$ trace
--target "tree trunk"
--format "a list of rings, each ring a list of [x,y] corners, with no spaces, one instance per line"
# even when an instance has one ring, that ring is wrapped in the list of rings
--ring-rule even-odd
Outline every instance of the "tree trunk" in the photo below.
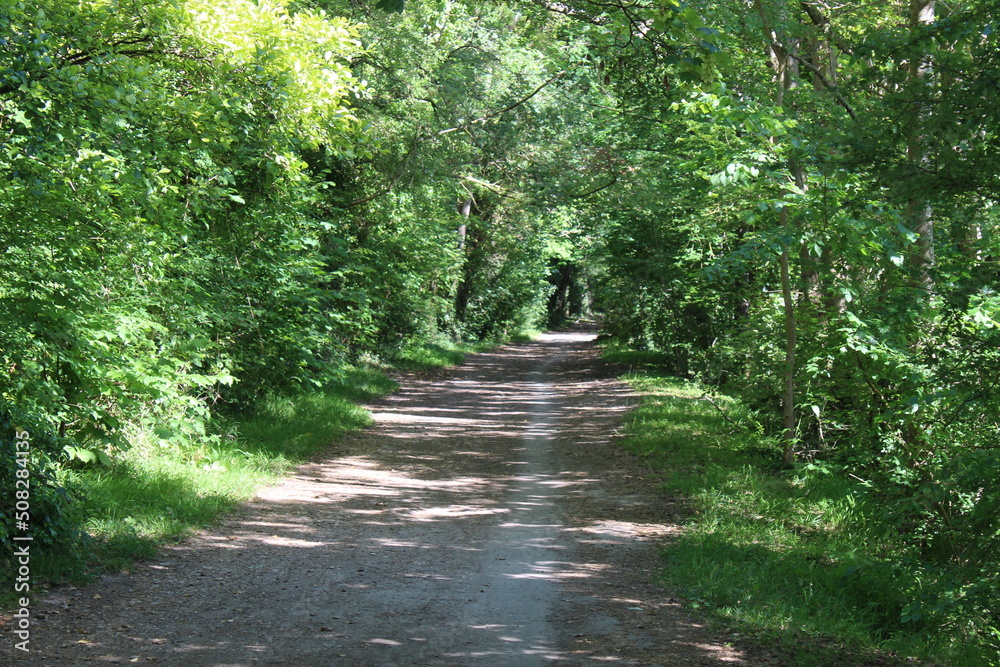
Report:
[[[913,230],[917,235],[916,247],[912,256],[912,263],[917,270],[919,283],[930,292],[933,288],[933,280],[930,272],[935,263],[934,232],[933,211],[931,205],[917,194],[917,188],[914,188],[907,205],[907,214],[913,225]],[[907,156],[916,176],[928,160],[923,131],[923,124],[927,111],[920,113],[914,124],[914,128],[907,149]],[[910,25],[912,30],[933,22],[935,17],[935,0],[910,0]],[[913,57],[908,65],[908,75],[915,92],[921,82],[927,82],[933,73],[932,66],[929,60]]]
[[[785,329],[785,359],[783,375],[782,407],[783,421],[782,439],[784,452],[783,459],[787,466],[794,461],[796,439],[795,391],[797,330],[796,304],[791,282],[790,261],[790,243],[785,243],[779,258],[779,265]],[[790,50],[798,48],[799,42],[796,38],[778,33],[780,19],[786,10],[780,3],[765,7],[761,0],[755,0],[754,4],[760,16],[768,46],[768,56],[774,70],[776,79],[775,104],[780,107],[785,103],[786,92],[798,86],[798,63],[790,54]],[[800,188],[804,189],[806,182],[804,169],[793,160],[789,165],[790,174]],[[782,207],[779,216],[779,224],[786,237],[792,236],[787,207]],[[773,21],[768,9],[772,9],[779,18],[778,22]]]
[[[458,212],[463,216],[464,220],[459,226],[458,231],[458,249],[464,251],[467,237],[467,222],[470,216],[473,199],[471,196],[457,205]]]
[[[797,322],[794,298],[791,285],[789,265],[789,248],[786,244],[779,258],[781,287],[784,313],[786,339],[785,351],[784,388],[782,401],[783,413],[783,430],[782,439],[784,447],[783,461],[785,465],[791,465],[794,460],[796,437],[795,396],[795,362],[797,339]],[[784,207],[780,213],[781,228],[787,230],[789,226],[787,212]]]
[[[567,261],[559,265],[559,282],[555,290],[550,297],[548,307],[550,324],[555,326],[561,324],[569,318],[570,314],[570,300],[569,298],[573,273],[573,265]]]
[[[468,302],[471,279],[470,270],[466,250],[468,231],[468,221],[471,215],[471,210],[474,199],[470,196],[456,207],[459,213],[464,217],[458,229],[458,246],[462,259],[462,276],[457,283],[455,293],[455,314],[458,321],[464,320]]]
[[[833,26],[829,19],[814,8],[810,15],[817,33],[811,43],[812,47],[811,54],[814,90],[821,94],[829,94],[832,87],[836,87],[838,80],[838,66],[837,53],[833,45],[835,40]],[[820,256],[816,262],[817,280],[817,290],[822,298],[819,308],[821,321],[825,326],[833,315],[845,311],[846,305],[843,292],[837,289],[836,283],[838,276],[832,244],[835,235],[825,228],[826,238],[823,244]],[[828,206],[824,202],[824,210]]]

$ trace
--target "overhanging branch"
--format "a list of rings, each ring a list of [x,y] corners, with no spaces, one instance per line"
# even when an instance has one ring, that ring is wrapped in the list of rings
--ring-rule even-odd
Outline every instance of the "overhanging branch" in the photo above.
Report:
[[[483,123],[488,120],[508,112],[525,103],[531,99],[546,87],[560,78],[565,74],[565,70],[561,70],[545,81],[525,96],[497,111],[486,114],[480,117],[457,126],[436,132],[435,136],[439,136],[468,128],[478,123]]]
[[[813,73],[826,89],[832,93],[838,102],[846,111],[853,120],[858,120],[853,109],[834,84],[828,81],[822,70],[807,60],[786,49],[784,54],[792,58],[800,64],[805,66]]]
[[[619,173],[614,173],[610,182],[607,183],[594,188],[584,193],[578,194],[566,193],[565,196],[570,198],[581,199],[588,197],[612,186],[619,180]]]

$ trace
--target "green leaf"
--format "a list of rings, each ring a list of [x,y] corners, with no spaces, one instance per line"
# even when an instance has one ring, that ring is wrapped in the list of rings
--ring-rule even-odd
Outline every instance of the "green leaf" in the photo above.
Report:
[[[376,8],[391,13],[402,13],[404,10],[405,0],[379,0],[376,4]]]
[[[20,109],[16,109],[13,114],[14,121],[22,125],[26,128],[30,129],[33,126],[30,120],[26,118],[24,111]]]
[[[154,433],[161,439],[166,440],[172,438],[175,434],[173,430],[169,428],[162,426],[154,426],[153,429]]]

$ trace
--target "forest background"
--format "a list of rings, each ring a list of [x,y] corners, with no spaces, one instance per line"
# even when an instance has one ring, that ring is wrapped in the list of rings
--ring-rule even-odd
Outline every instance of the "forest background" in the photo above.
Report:
[[[300,424],[304,449],[346,426],[306,417],[363,396],[378,364],[423,363],[463,342],[489,342],[600,310],[610,353],[649,371],[650,359],[720,413],[724,431],[687,433],[690,442],[734,442],[729,464],[810,503],[789,534],[813,547],[800,555],[845,598],[843,613],[864,620],[854,640],[946,662],[989,665],[1000,653],[1000,461],[998,457],[1000,362],[997,213],[1000,63],[995,0],[831,4],[818,0],[631,1],[289,0],[1,0],[0,5],[0,338],[3,513],[0,540],[9,559],[16,524],[17,432],[30,432],[32,543],[55,579],[99,554],[137,548],[147,533],[134,507],[116,507],[110,487],[133,487],[159,455],[174,457],[146,497],[183,494],[181,466],[208,477],[249,478],[287,453],[262,423]],[[731,620],[753,595],[693,571],[688,596]],[[708,480],[721,464],[708,458],[687,470]],[[741,526],[769,516],[758,507],[743,507]],[[701,509],[700,540],[718,537]],[[728,482],[719,477],[710,492],[724,495]]]

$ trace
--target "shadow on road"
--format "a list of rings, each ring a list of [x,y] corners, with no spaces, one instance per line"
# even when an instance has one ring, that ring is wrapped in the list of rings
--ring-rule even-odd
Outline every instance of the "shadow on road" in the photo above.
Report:
[[[167,556],[132,573],[111,576],[90,589],[57,594],[47,602],[61,614],[38,621],[35,664],[126,662],[195,665],[505,665],[618,663],[667,665],[743,663],[744,656],[693,623],[656,583],[657,543],[675,531],[672,500],[658,496],[640,463],[615,447],[612,440],[634,398],[597,357],[591,331],[544,334],[538,341],[476,355],[441,379],[408,381],[400,391],[371,407],[377,425],[336,445],[350,455],[309,463],[216,528],[169,550]]]

